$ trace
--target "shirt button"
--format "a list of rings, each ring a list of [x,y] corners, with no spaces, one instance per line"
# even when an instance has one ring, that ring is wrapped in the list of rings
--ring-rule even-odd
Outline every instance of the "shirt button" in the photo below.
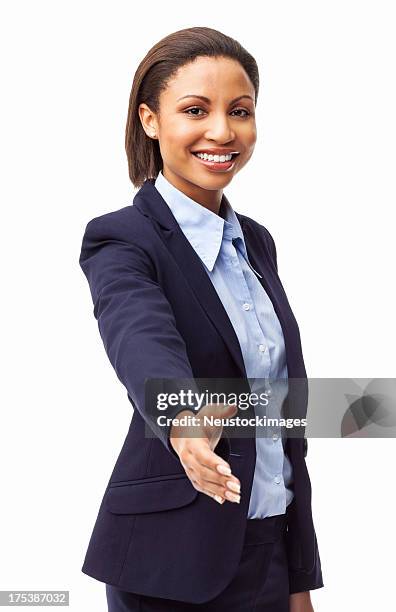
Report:
[[[243,309],[247,311],[250,310],[250,304],[248,303],[244,303],[243,305]]]
[[[271,396],[272,395],[272,391],[271,388],[267,388],[265,392],[267,396]]]
[[[278,440],[279,436],[278,434],[274,433],[272,437],[273,441],[276,442]]]
[[[280,484],[281,482],[281,478],[280,476],[276,476],[274,479],[274,480],[276,484]]]
[[[260,352],[265,352],[266,348],[267,347],[263,344],[260,344],[259,347]]]

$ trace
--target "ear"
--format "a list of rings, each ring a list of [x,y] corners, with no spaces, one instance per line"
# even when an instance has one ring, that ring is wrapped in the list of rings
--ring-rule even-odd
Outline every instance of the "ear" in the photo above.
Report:
[[[147,136],[154,139],[158,139],[158,124],[157,120],[156,115],[145,103],[141,103],[138,109],[139,117],[143,128]]]

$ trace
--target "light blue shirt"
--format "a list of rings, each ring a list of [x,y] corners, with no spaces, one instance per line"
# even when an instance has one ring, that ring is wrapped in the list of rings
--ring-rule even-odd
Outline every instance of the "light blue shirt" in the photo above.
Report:
[[[242,229],[232,207],[227,202],[224,218],[195,201],[173,186],[160,172],[155,182],[155,186],[169,207],[179,226],[199,257],[223,304],[239,341],[248,379],[261,379],[256,387],[251,385],[251,390],[255,392],[262,388],[262,379],[275,379],[275,385],[266,385],[265,389],[278,394],[277,402],[281,402],[287,393],[287,379],[288,375],[283,332],[271,301],[258,279],[259,274],[252,268],[248,258]],[[291,462],[284,451],[284,441],[276,431],[272,437],[256,437],[256,463],[247,518],[263,518],[285,513],[287,505],[293,500],[292,483],[293,479]],[[278,387],[278,379],[285,379],[285,384]]]

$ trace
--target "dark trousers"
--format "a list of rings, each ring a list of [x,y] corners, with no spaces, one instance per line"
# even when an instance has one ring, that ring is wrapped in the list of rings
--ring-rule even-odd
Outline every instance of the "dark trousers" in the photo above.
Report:
[[[289,589],[287,557],[285,543],[286,514],[262,519],[247,519],[246,533],[241,557],[237,572],[225,589],[213,599],[205,603],[195,604],[131,593],[106,584],[106,592],[109,612],[289,612]]]

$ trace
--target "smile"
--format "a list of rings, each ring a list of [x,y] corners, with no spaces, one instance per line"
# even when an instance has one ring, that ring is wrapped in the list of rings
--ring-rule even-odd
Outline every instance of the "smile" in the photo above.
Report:
[[[199,152],[191,154],[197,159],[199,163],[204,165],[210,170],[219,171],[230,170],[234,166],[236,157],[240,154],[238,153],[232,153],[224,155],[215,155],[204,153]]]

